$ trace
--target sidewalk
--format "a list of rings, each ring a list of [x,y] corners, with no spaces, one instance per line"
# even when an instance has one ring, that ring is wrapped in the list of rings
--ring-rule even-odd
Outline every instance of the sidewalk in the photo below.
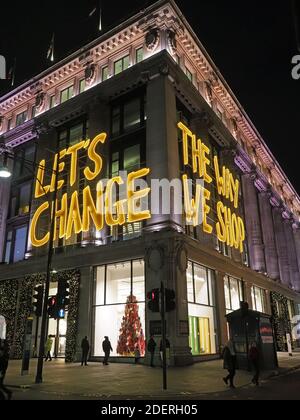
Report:
[[[125,397],[135,399],[170,399],[183,397],[196,399],[201,395],[216,394],[228,391],[222,380],[224,373],[222,360],[199,363],[189,367],[179,368],[169,368],[168,373],[168,391],[162,391],[162,369],[158,367],[154,369],[146,366],[130,364],[131,365],[111,363],[108,367],[98,363],[91,363],[86,367],[82,367],[78,364],[66,364],[61,360],[46,362],[44,366],[44,383],[38,385],[34,383],[36,368],[36,360],[32,360],[30,366],[30,375],[21,377],[21,361],[11,361],[7,372],[6,383],[8,387],[24,389],[30,389],[31,393],[42,393],[47,400],[47,395],[55,395],[65,398],[77,396],[83,398],[108,399],[115,399]],[[280,368],[275,371],[270,371],[262,373],[262,380],[267,380],[274,376],[284,374],[300,368],[300,354],[296,353],[293,357],[281,353],[278,357]],[[249,386],[252,377],[251,373],[238,370],[235,383],[237,388]]]

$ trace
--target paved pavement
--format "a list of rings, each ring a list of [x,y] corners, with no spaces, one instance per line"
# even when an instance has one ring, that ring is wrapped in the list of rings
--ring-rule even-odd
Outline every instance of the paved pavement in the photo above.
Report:
[[[11,361],[7,372],[6,385],[14,390],[14,399],[95,399],[99,400],[120,399],[210,399],[221,399],[235,396],[235,392],[227,389],[222,380],[224,373],[222,367],[223,361],[221,360],[199,363],[189,367],[177,368],[169,368],[168,373],[168,390],[162,391],[162,369],[132,364],[117,364],[111,363],[108,367],[98,363],[91,363],[86,367],[82,367],[78,364],[66,364],[61,360],[46,362],[44,366],[44,383],[37,386],[34,382],[36,367],[36,360],[32,360],[30,366],[30,374],[26,376],[20,376],[21,366],[20,361]],[[298,353],[291,357],[287,354],[279,354],[279,361],[280,368],[275,371],[269,371],[262,374],[263,384],[272,377],[286,374],[300,368],[300,354]],[[249,388],[252,376],[250,372],[238,371],[236,379],[237,390]]]

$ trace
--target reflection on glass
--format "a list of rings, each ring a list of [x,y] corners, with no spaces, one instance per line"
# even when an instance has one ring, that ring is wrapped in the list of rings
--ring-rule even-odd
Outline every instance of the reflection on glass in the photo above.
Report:
[[[225,297],[226,309],[230,310],[231,309],[230,292],[229,281],[228,277],[225,277],[224,284]]]
[[[141,118],[140,111],[140,99],[138,98],[126,103],[124,106],[124,128],[125,130],[130,128],[140,123],[140,116]]]
[[[26,248],[27,234],[27,225],[16,230],[15,242],[14,253],[14,262],[22,261],[24,258]]]
[[[69,139],[70,145],[71,145],[75,144],[83,139],[83,134],[84,128],[83,123],[81,123],[77,125],[70,128],[70,141]]]
[[[101,266],[103,267],[97,267],[96,272],[96,280],[95,299],[95,305],[104,305],[104,301],[105,283],[105,266]]]
[[[124,170],[131,172],[139,169],[140,167],[140,145],[136,145],[131,147],[124,150]]]
[[[145,301],[145,285],[144,262],[143,260],[139,260],[137,261],[133,261],[133,294],[137,299],[138,302],[142,302]]]
[[[240,294],[239,287],[237,279],[231,278],[230,279],[231,298],[231,303],[232,305],[231,309],[234,311],[239,309],[240,307]]]
[[[106,304],[112,304],[125,303],[128,297],[131,293],[131,265],[128,261],[128,263],[119,263],[112,265],[107,266],[107,272],[106,295]]]
[[[209,304],[208,297],[207,276],[206,269],[196,264],[194,264],[194,271],[195,293],[195,302],[199,304],[207,305]]]
[[[193,278],[192,263],[189,262],[187,272],[187,288],[188,302],[194,303],[194,299],[193,282]]]

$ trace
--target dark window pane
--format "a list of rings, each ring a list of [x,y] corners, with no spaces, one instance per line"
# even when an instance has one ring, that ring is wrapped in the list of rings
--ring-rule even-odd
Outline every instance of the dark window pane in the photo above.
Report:
[[[10,231],[7,236],[6,248],[5,253],[5,261],[6,263],[10,263],[11,250],[12,240],[12,231]]]
[[[10,212],[9,217],[11,218],[16,216],[16,205],[17,199],[15,196],[11,198],[10,208]]]
[[[117,152],[112,155],[112,176],[117,176],[119,172],[119,153]]]
[[[70,132],[70,145],[76,144],[78,142],[82,140],[84,135],[83,133],[84,127],[83,123],[81,123],[73,127],[71,127]]]
[[[17,115],[16,120],[16,126],[18,126],[22,124],[26,121],[27,117],[27,111],[25,111]]]
[[[120,130],[120,107],[114,107],[112,113],[112,135],[119,134]]]
[[[29,214],[29,210],[31,191],[31,186],[30,184],[26,184],[20,188],[19,208],[19,215]]]
[[[139,98],[125,104],[124,109],[124,129],[128,129],[140,123],[140,112],[141,114],[140,107],[140,100]]]
[[[29,146],[31,147],[27,147],[24,152],[24,159],[23,166],[22,175],[31,174],[33,173],[33,164],[35,160],[35,146]]]
[[[124,170],[131,172],[139,169],[140,167],[140,145],[135,145],[135,146],[128,148],[124,150]]]
[[[27,225],[16,230],[14,253],[13,263],[14,262],[22,261],[24,259],[26,247],[27,233]]]

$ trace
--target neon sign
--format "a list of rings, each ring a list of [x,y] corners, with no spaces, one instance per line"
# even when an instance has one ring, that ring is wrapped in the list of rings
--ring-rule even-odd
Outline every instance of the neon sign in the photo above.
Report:
[[[150,169],[146,168],[130,173],[125,182],[119,175],[107,181],[106,188],[102,180],[98,181],[95,188],[91,189],[90,182],[96,181],[103,169],[103,159],[97,148],[106,143],[107,133],[101,133],[92,140],[85,140],[60,151],[54,158],[52,175],[50,183],[46,186],[45,181],[46,163],[44,159],[40,162],[35,185],[35,199],[42,199],[50,192],[59,191],[65,186],[69,190],[73,189],[72,193],[65,192],[61,198],[55,201],[55,232],[54,241],[58,237],[68,239],[74,234],[78,234],[82,232],[88,232],[93,224],[97,231],[102,231],[105,223],[109,226],[123,225],[127,222],[138,222],[151,218],[150,210],[141,211],[138,204],[141,199],[149,195],[150,188],[136,189],[135,182],[145,177],[150,173]],[[39,206],[35,212],[30,225],[30,239],[33,247],[41,247],[47,244],[50,238],[50,231],[47,232],[41,237],[38,226],[42,216],[49,212],[53,204],[46,200]],[[88,163],[83,170],[85,186],[80,197],[77,187],[78,183],[78,167],[79,153],[85,153]],[[115,187],[126,183],[127,199],[118,200],[114,198]],[[60,179],[60,174],[65,170],[67,158],[71,166],[68,172],[68,179]]]
[[[191,224],[195,227],[200,225],[199,220],[200,211],[202,211],[202,219],[203,231],[208,234],[212,234],[215,232],[219,241],[237,249],[242,253],[244,249],[244,242],[246,238],[244,220],[231,209],[238,209],[239,205],[239,201],[240,183],[226,166],[220,168],[218,156],[211,157],[211,150],[184,124],[181,121],[178,126],[182,133],[183,155],[183,162],[185,167],[190,165],[194,174],[196,174],[204,180],[204,185],[196,184],[195,196],[191,200],[188,182],[188,177],[185,173],[182,178],[183,184],[186,219],[187,223]],[[216,210],[218,219],[215,226],[211,225],[208,220],[211,210],[211,192],[205,186],[210,184],[214,181],[209,172],[212,162],[214,167],[218,193],[223,199],[228,201],[231,205],[227,205],[222,201],[218,201]]]

